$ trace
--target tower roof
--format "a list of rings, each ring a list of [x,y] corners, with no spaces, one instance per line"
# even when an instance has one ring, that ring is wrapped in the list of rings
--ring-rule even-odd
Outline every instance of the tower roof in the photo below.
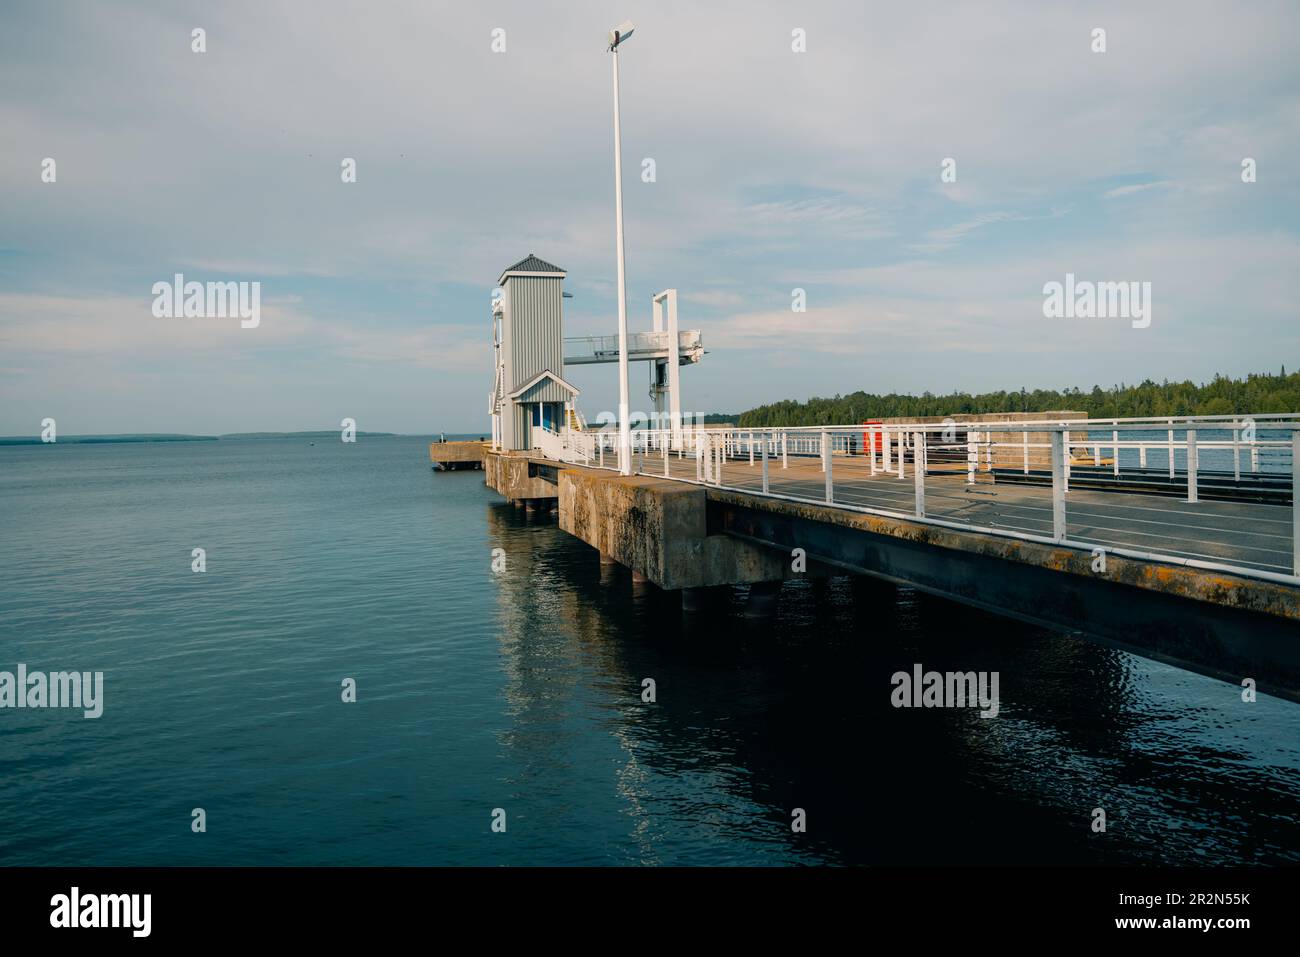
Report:
[[[522,274],[542,275],[563,277],[567,274],[562,268],[554,265],[530,253],[526,258],[509,267],[503,271],[499,279],[498,284],[509,275]]]
[[[580,395],[580,390],[548,369],[542,371],[525,382],[512,392],[508,394],[508,398],[517,399],[545,379],[550,379],[575,396]]]

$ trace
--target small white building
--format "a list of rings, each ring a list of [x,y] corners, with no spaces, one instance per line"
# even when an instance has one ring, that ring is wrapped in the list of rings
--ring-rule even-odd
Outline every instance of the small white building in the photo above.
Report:
[[[542,428],[558,433],[564,429],[573,400],[580,392],[562,377],[564,361],[563,324],[563,269],[531,255],[504,270],[498,280],[500,294],[493,299],[493,336],[496,371],[488,409],[492,417],[494,446],[504,450],[528,450],[535,446],[532,430]]]

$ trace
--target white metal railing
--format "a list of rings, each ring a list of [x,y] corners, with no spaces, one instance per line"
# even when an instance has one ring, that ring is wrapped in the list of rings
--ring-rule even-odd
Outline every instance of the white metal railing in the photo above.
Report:
[[[533,447],[547,457],[559,461],[567,461],[565,444],[562,435],[544,426],[534,425],[529,429]]]
[[[564,361],[565,365],[619,361],[619,337],[614,335],[567,338],[563,339]],[[628,352],[631,359],[663,358],[667,356],[670,342],[668,331],[628,332]],[[701,330],[678,330],[678,351],[682,361],[696,361],[704,354]]]
[[[533,425],[530,430],[532,448],[548,458],[558,461],[598,468],[617,469],[617,430],[604,430],[590,431],[567,428],[557,431],[545,426]]]
[[[1271,415],[959,422],[905,422],[823,427],[686,429],[676,447],[669,430],[633,430],[633,472],[991,534],[1088,550],[1096,557],[1111,554],[1236,573],[1293,585],[1300,584],[1300,510],[1295,507],[1300,449],[1300,414]],[[617,430],[586,432],[578,460],[595,467],[617,469]],[[575,461],[571,444],[564,460]]]

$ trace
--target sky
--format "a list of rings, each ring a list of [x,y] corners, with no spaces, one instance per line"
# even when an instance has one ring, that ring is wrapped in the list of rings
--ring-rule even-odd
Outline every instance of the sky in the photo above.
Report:
[[[605,32],[626,18],[637,24],[620,57],[629,327],[650,329],[652,294],[676,287],[683,328],[701,328],[709,355],[682,373],[684,410],[733,413],[769,401],[846,393],[1085,387],[1300,368],[1300,57],[1300,7],[1292,3],[841,3],[555,2],[5,2],[0,8],[0,435],[37,435],[46,416],[65,434],[333,429],[347,416],[363,431],[485,433],[492,372],[490,298],[500,271],[531,252],[566,269],[565,335],[616,333],[611,64]],[[191,281],[261,282],[261,323],[244,329],[236,318],[154,316],[152,286],[178,273]],[[1044,285],[1070,274],[1094,282],[1151,282],[1151,321],[1044,317]],[[568,367],[589,421],[617,405],[616,366]],[[632,365],[632,408],[647,408],[648,369]],[[356,160],[356,182],[342,182],[343,159]],[[1255,160],[1256,182],[1242,182],[1243,159]],[[193,52],[193,29],[205,30],[206,52]],[[955,160],[955,182],[942,181],[944,159]]]

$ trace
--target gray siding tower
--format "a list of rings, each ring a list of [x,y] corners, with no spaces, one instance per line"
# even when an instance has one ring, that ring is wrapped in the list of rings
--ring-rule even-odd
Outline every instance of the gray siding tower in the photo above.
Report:
[[[564,270],[531,254],[523,260],[505,269],[499,278],[500,295],[493,299],[493,316],[496,369],[489,410],[493,418],[494,444],[505,450],[529,450],[536,444],[533,430],[542,428],[559,434],[567,425],[567,412],[579,391],[562,378],[564,355],[562,323]]]

